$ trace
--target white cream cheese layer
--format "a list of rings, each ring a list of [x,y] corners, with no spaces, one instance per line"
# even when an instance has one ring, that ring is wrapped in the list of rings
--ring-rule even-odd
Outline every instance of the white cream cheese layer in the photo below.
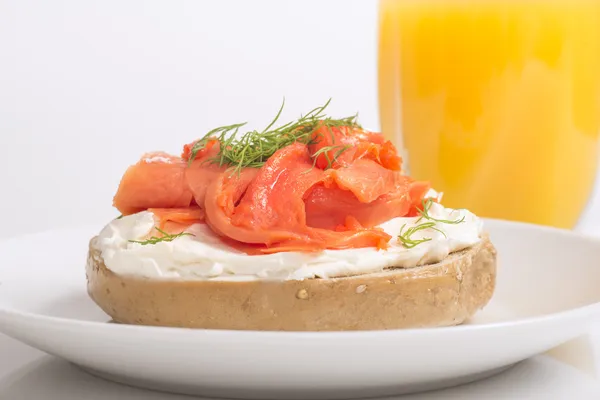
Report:
[[[472,246],[480,240],[482,221],[468,210],[454,210],[433,202],[428,215],[434,219],[454,221],[465,219],[460,223],[452,224],[423,219],[417,217],[392,219],[380,226],[392,237],[387,250],[378,250],[374,248],[365,248],[341,250],[326,250],[315,254],[291,252],[249,256],[225,244],[204,224],[194,224],[185,231],[193,234],[179,237],[173,240],[144,245],[130,241],[143,240],[149,233],[156,234],[153,230],[156,224],[154,215],[146,211],[114,220],[101,231],[95,244],[101,252],[106,267],[116,273],[152,278],[195,280],[249,280],[260,279],[299,280],[316,277],[327,278],[376,272],[392,267],[411,267],[440,261],[451,253]],[[399,233],[425,222],[435,222],[433,227],[417,231],[409,237],[413,240],[428,239],[411,248],[406,248],[398,239]]]

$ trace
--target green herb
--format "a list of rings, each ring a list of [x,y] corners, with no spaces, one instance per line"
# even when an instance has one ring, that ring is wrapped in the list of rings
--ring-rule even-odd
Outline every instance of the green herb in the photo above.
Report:
[[[412,235],[421,230],[428,229],[433,229],[441,233],[446,236],[443,231],[435,227],[435,222],[427,222],[409,228],[404,231],[406,224],[403,225],[401,229],[398,237],[399,241],[403,244],[403,246],[409,249],[414,247],[422,243],[432,240],[431,238],[412,239]]]
[[[205,136],[195,143],[190,152],[190,158],[189,156],[188,166],[195,159],[198,152],[204,148],[210,139],[214,138],[216,134],[220,134],[222,136],[232,132],[236,135],[240,127],[244,126],[247,123],[245,122],[216,128],[208,132]]]
[[[441,230],[435,226],[436,223],[457,224],[464,222],[465,218],[464,215],[461,219],[453,220],[440,219],[432,217],[429,213],[430,208],[433,203],[433,199],[430,198],[426,200],[422,200],[422,209],[416,208],[420,215],[416,222],[416,225],[404,231],[406,224],[402,226],[398,239],[406,248],[412,248],[422,243],[432,240],[431,238],[412,239],[412,235],[420,230],[429,229],[435,230],[441,233],[446,237],[446,234]],[[424,219],[429,221],[418,224]]]
[[[118,220],[123,218],[125,216],[122,214],[117,217],[115,218]]]
[[[190,233],[186,232],[182,232],[177,234],[170,234],[164,231],[157,227],[153,227],[164,236],[160,236],[162,237],[153,236],[148,239],[143,241],[128,240],[132,243],[137,243],[143,245],[153,245],[160,242],[170,242],[180,237],[185,236],[195,236]]]
[[[341,154],[351,147],[350,145],[334,145],[332,146],[326,146],[318,150],[312,154],[313,160],[313,168],[316,164],[318,158],[322,153],[326,159],[328,164],[325,168],[326,169],[332,168],[333,165],[337,160]],[[337,150],[333,156],[334,157],[330,157],[330,152]],[[307,173],[311,171],[308,169],[302,173]]]
[[[465,218],[464,215],[461,219],[453,220],[439,219],[432,217],[429,213],[430,208],[433,203],[433,199],[429,198],[426,201],[422,199],[422,209],[417,208],[417,210],[421,216],[416,222],[420,222],[423,218],[432,221],[448,224],[458,224],[464,222]]]
[[[330,102],[330,98],[324,105],[313,109],[296,120],[274,127],[281,115],[285,104],[284,100],[274,119],[261,131],[253,130],[245,133],[238,137],[239,128],[245,124],[235,124],[214,129],[208,133],[193,146],[189,160],[190,164],[195,158],[198,152],[205,147],[209,140],[216,139],[220,142],[219,153],[208,161],[223,166],[232,166],[234,171],[238,173],[245,167],[260,168],[277,151],[297,141],[306,144],[315,143],[313,136],[315,131],[325,126],[333,137],[332,127],[349,126],[361,128],[357,121],[357,115],[339,119],[328,118],[324,112]]]

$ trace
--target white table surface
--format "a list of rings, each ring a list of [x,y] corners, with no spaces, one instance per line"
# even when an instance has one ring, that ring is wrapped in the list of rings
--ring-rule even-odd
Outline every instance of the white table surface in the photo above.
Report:
[[[117,214],[110,206],[115,186],[126,166],[137,160],[141,152],[159,149],[178,152],[181,144],[193,140],[212,127],[245,120],[262,126],[277,108],[283,95],[287,99],[286,117],[296,116],[333,96],[331,111],[334,115],[360,113],[361,122],[371,129],[378,129],[376,65],[377,3],[373,0],[322,0],[282,1],[273,0],[167,1],[106,0],[101,2],[83,2],[76,0],[0,0],[0,209],[5,210],[0,238],[41,230],[106,221]],[[447,391],[406,397],[410,399],[566,399],[600,399],[600,381],[597,372],[600,331],[555,349],[551,354],[535,357],[489,380]],[[109,383],[90,376],[68,364],[0,335],[0,400],[41,399],[50,400],[177,399],[185,397],[153,393]],[[600,234],[600,194],[595,193],[578,228],[593,234]]]

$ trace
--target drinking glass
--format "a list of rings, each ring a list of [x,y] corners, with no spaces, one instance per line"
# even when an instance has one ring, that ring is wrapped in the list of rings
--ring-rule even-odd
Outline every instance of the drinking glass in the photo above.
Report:
[[[444,205],[456,208],[467,208],[481,216],[529,222],[567,228],[574,227],[590,196],[596,175],[600,126],[600,0],[384,0],[380,2],[379,41],[379,103],[382,132],[402,149],[407,172],[418,179],[429,180],[436,190],[444,192]]]

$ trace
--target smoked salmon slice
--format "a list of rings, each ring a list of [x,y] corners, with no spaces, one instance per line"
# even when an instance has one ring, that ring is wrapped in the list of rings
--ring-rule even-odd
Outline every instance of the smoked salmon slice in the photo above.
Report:
[[[314,163],[316,167],[323,169],[332,168],[336,168],[349,165],[356,160],[365,158],[375,161],[385,168],[396,171],[400,171],[401,159],[397,154],[396,149],[390,141],[385,140],[381,134],[367,131],[362,129],[345,126],[336,127],[338,126],[331,127],[323,125],[313,133],[309,147],[309,151],[314,157]]]
[[[317,185],[304,199],[308,225],[326,229],[332,229],[345,223],[347,216],[351,216],[363,226],[370,227],[376,226],[393,218],[406,216],[413,206],[420,206],[422,197],[412,197],[410,192],[411,187],[416,184],[407,178],[392,192],[387,193],[368,203],[362,202],[349,190],[342,189],[338,186]],[[413,192],[418,195],[421,191],[419,182],[417,184],[420,190]],[[424,186],[428,191],[428,184]]]
[[[180,225],[184,228],[195,223],[204,223],[205,219],[205,213],[203,209],[197,206],[191,206],[193,207],[177,208],[151,208],[147,210],[152,212],[159,221],[158,227],[163,230],[167,230],[169,233],[173,233],[173,229],[168,229],[167,224],[171,222]]]
[[[231,164],[231,158],[224,162],[223,153],[243,155],[246,149],[262,149],[250,144],[253,136],[262,134],[253,130],[241,143],[218,137],[206,137],[184,146],[181,158],[160,152],[147,154],[125,172],[114,199],[114,205],[125,215],[147,210],[155,213],[159,228],[170,233],[179,233],[193,223],[205,223],[226,243],[249,254],[261,254],[288,251],[314,251],[365,247],[386,248],[391,237],[377,226],[393,218],[417,215],[425,195],[430,188],[429,183],[416,181],[401,172],[401,159],[392,143],[378,133],[367,131],[355,125],[340,125],[329,120],[315,121],[314,129],[300,124],[288,129],[283,137],[271,136],[259,145],[270,146],[283,138],[285,143],[259,162],[254,157],[252,166]],[[298,140],[287,140],[297,134]]]
[[[133,214],[151,208],[170,208],[187,207],[192,203],[192,193],[185,179],[185,174],[187,165],[182,158],[174,156],[161,152],[147,153],[134,165],[129,167],[122,178],[112,204],[124,215]]]
[[[391,237],[378,228],[366,228],[353,231],[337,231],[307,226],[304,196],[313,186],[326,180],[325,171],[314,167],[307,146],[300,143],[295,143],[280,150],[272,156],[254,177],[235,176],[225,179],[226,174],[210,185],[206,197],[206,217],[209,225],[222,234],[239,242],[266,245],[262,252],[271,252],[285,248],[287,252],[295,249],[304,251],[308,248],[313,250],[361,247],[385,247]]]
[[[217,179],[227,168],[226,166],[221,166],[210,161],[218,154],[220,146],[217,140],[209,141],[204,149],[197,153],[195,158],[190,164],[189,159],[192,145],[186,145],[183,154],[183,159],[188,161],[188,167],[185,172],[185,180],[188,187],[192,193],[194,198],[195,204],[203,206],[206,193],[209,184]]]

